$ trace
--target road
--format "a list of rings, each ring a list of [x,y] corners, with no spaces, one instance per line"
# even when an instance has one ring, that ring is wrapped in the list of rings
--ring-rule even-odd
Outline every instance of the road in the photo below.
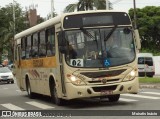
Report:
[[[29,110],[82,110],[86,111],[91,115],[89,116],[96,115],[96,109],[97,111],[98,109],[97,114],[99,110],[114,110],[119,110],[117,111],[124,110],[160,110],[160,90],[158,89],[140,89],[138,94],[123,94],[118,102],[114,103],[108,102],[107,98],[102,100],[98,99],[87,99],[70,101],[66,101],[66,104],[63,106],[58,106],[52,103],[51,99],[48,97],[40,95],[37,95],[35,99],[29,99],[26,92],[21,92],[17,86],[16,84],[0,84],[0,110],[22,110],[20,111]],[[83,117],[83,119],[87,119],[90,117]],[[101,116],[97,117],[95,118],[104,118]],[[124,114],[124,118],[128,118]],[[112,115],[110,119],[114,118]],[[114,113],[120,113],[118,112],[114,111],[116,112]],[[94,110],[93,112],[90,110]]]

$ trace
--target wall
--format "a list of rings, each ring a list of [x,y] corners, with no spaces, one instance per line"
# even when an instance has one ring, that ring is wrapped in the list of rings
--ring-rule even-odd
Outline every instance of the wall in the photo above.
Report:
[[[155,75],[160,75],[160,56],[154,56],[153,58],[155,65]]]

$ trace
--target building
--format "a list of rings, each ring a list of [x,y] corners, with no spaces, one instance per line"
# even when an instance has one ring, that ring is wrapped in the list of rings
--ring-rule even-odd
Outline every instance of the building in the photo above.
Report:
[[[29,23],[30,28],[31,27],[37,25],[39,20],[40,20],[40,16],[38,14],[37,16],[37,11],[34,7],[33,9],[29,9],[27,13],[27,20]]]

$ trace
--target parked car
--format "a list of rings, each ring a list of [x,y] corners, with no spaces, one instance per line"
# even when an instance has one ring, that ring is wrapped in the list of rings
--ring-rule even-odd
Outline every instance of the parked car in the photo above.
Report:
[[[0,67],[0,82],[3,82],[12,83],[13,85],[14,81],[14,77],[11,70],[7,67]]]
[[[154,64],[155,66],[152,53],[139,53],[138,56],[138,68],[139,76],[144,76],[153,77],[153,76],[155,73],[155,68]]]

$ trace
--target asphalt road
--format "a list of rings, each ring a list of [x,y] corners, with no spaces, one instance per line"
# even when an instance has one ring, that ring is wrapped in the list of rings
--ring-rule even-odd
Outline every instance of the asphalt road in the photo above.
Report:
[[[26,92],[21,92],[17,86],[16,84],[0,84],[0,110],[18,110],[22,111],[29,110],[40,110],[38,111],[45,110],[83,110],[83,112],[85,112],[89,113],[89,116],[87,116],[83,117],[83,119],[87,119],[91,118],[92,115],[95,115],[99,113],[103,110],[102,113],[107,113],[107,110],[113,110],[113,113],[115,113],[115,115],[119,113],[124,113],[124,115],[123,119],[127,118],[135,118],[135,116],[127,117],[126,112],[126,111],[123,112],[122,110],[132,110],[134,111],[139,110],[141,111],[146,110],[160,110],[160,94],[160,89],[150,89],[144,88],[140,89],[138,94],[123,94],[118,102],[114,103],[110,102],[109,103],[107,99],[99,100],[101,99],[86,99],[80,100],[66,101],[66,104],[63,106],[58,106],[52,103],[51,99],[48,97],[40,95],[37,95],[35,99],[29,99]],[[105,119],[105,116],[96,116],[98,117],[93,116],[92,119],[94,118],[99,119]],[[80,113],[80,115],[76,117],[76,119],[80,119],[82,118],[83,114],[81,115]],[[72,118],[71,115],[64,115],[69,117],[63,117],[66,118]],[[110,115],[109,119],[113,119],[117,117],[111,116]],[[141,116],[139,117],[143,118],[145,117]],[[158,119],[156,115],[155,118],[157,118]],[[160,111],[159,111],[159,115],[160,113]],[[150,117],[151,116],[147,117],[150,118]]]

